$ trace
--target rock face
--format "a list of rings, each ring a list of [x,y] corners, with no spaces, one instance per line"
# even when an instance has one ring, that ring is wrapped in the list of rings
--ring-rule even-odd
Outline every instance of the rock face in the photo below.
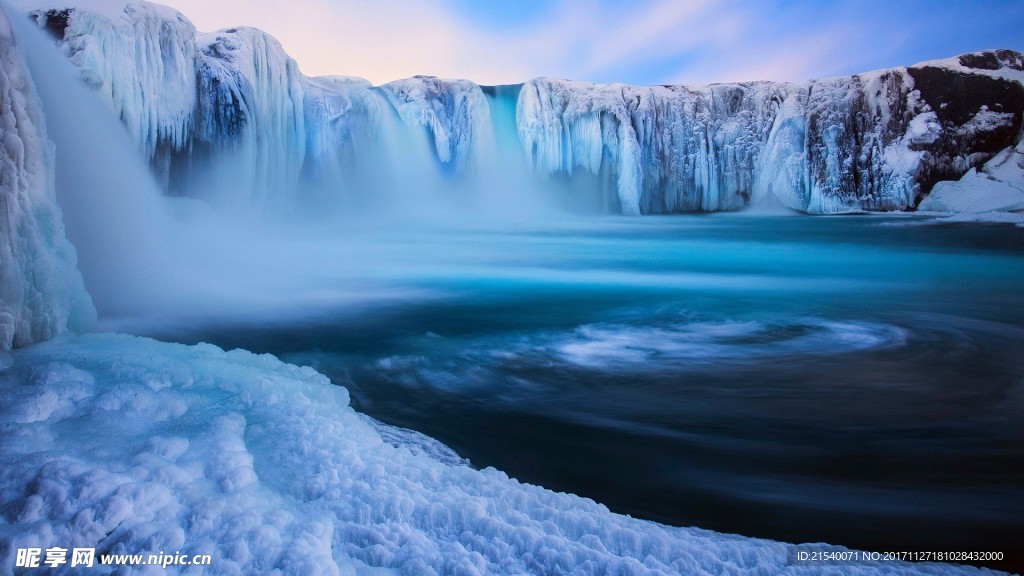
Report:
[[[797,84],[760,82],[698,86],[653,86],[602,85],[541,78],[522,84],[516,99],[515,139],[534,175],[559,181],[586,180],[608,209],[627,214],[736,210],[771,196],[790,208],[814,214],[914,209],[938,181],[957,179],[1018,142],[1024,106],[1022,55],[1002,49],[858,75]],[[361,81],[303,77],[275,40],[258,30],[238,28],[197,36],[191,24],[175,11],[140,1],[102,10],[56,0],[52,7],[32,12],[38,24],[52,33],[84,77],[121,116],[171,193],[192,194],[196,188],[233,190],[231,204],[264,209],[301,202],[301,190],[342,188],[360,148],[387,148],[373,142],[386,137],[421,139],[439,172],[456,179],[480,166],[493,165],[484,156],[508,154],[509,138],[495,132],[492,89],[468,82],[416,77],[375,88]]]
[[[60,211],[56,203],[53,176],[53,146],[46,136],[45,123],[32,81],[26,69],[7,16],[0,9],[0,351],[51,338],[70,328],[85,328],[96,316],[76,266],[75,250],[66,238]]]

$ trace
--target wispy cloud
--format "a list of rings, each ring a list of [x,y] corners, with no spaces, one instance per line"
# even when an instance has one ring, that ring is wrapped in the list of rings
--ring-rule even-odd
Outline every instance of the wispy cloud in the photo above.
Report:
[[[607,0],[565,0],[533,8],[532,17],[503,21],[481,4],[468,11],[464,0],[420,0],[416,2],[355,0],[292,0],[284,5],[275,0],[164,0],[191,17],[201,30],[252,24],[278,37],[306,74],[346,74],[364,76],[376,84],[417,74],[467,78],[486,84],[513,83],[540,76],[635,83],[698,83],[760,79],[802,80],[947,56],[964,51],[1008,43],[997,35],[1014,39],[1010,48],[1023,48],[1019,31],[1024,24],[1024,11],[1013,9],[1014,0],[992,0],[966,6],[914,0],[903,2],[864,0],[843,3],[766,1],[746,3],[729,0],[649,0],[629,4]]]

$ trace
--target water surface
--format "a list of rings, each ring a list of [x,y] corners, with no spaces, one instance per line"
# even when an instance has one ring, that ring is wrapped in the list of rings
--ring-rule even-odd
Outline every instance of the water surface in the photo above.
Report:
[[[494,466],[523,481],[591,497],[617,511],[655,520],[794,542],[821,541],[878,550],[1001,550],[1013,557],[1024,529],[1024,308],[1024,230],[1007,226],[925,225],[909,218],[715,215],[591,219],[551,226],[433,230],[396,228],[353,243],[352,252],[322,263],[325,287],[336,268],[400,297],[324,305],[297,315],[249,321],[238,318],[153,333],[166,338],[275,353],[287,361],[313,366],[350,390],[356,408],[390,424],[416,429],[441,440],[480,467]]]

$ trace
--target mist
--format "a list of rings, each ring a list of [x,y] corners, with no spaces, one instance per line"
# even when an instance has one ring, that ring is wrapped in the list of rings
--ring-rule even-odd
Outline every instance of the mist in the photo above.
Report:
[[[415,287],[415,280],[467,263],[483,264],[517,249],[500,241],[485,245],[466,241],[457,231],[498,231],[542,227],[561,220],[564,213],[545,199],[553,193],[531,175],[522,156],[516,135],[514,90],[489,89],[488,102],[494,114],[482,115],[472,157],[460,173],[437,162],[435,145],[427,130],[408,126],[377,89],[363,94],[375,124],[347,134],[348,146],[338,146],[335,154],[307,163],[294,175],[268,169],[254,175],[246,172],[255,154],[273,164],[263,139],[254,137],[231,149],[198,151],[188,166],[174,174],[174,197],[166,194],[138,145],[108,107],[79,78],[80,73],[29,18],[13,19],[45,111],[48,132],[56,147],[56,188],[69,238],[77,250],[79,267],[99,313],[101,328],[145,333],[193,323],[293,319],[365,304],[437,296]],[[337,83],[328,78],[310,82]]]

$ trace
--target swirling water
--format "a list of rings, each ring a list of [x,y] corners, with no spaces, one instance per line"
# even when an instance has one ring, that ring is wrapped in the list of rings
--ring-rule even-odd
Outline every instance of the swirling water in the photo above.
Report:
[[[593,498],[617,511],[660,521],[795,542],[822,541],[882,550],[1014,550],[1024,527],[1024,229],[973,224],[924,225],[912,218],[715,215],[590,219],[550,226],[430,230],[407,228],[378,235],[359,275],[404,296],[322,308],[289,318],[224,321],[162,331],[161,337],[276,353],[289,362],[312,365],[349,389],[357,409],[388,423],[417,430],[445,442],[477,466],[496,466],[521,480]],[[341,259],[321,263],[325,270],[346,265]]]

